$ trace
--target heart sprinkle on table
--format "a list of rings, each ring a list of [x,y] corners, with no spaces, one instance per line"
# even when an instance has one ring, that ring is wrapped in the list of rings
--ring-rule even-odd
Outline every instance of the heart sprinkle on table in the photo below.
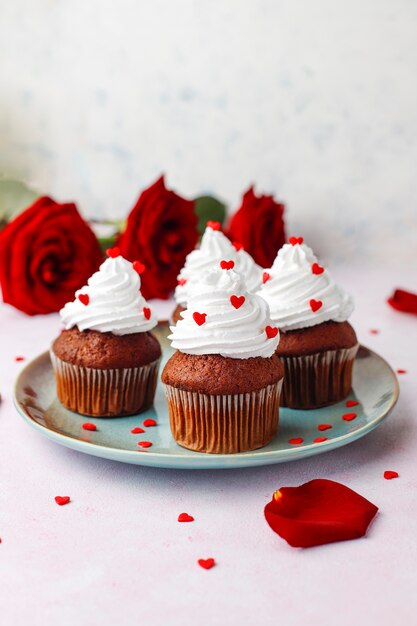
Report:
[[[143,433],[146,431],[142,428],[140,427],[136,427],[129,431],[133,434],[138,434]]]
[[[396,370],[397,374],[406,374],[407,372],[407,370],[403,369],[398,369]]]
[[[384,472],[384,478],[387,480],[398,478],[399,476],[398,472],[392,470],[388,470]]]
[[[15,359],[16,362],[20,362],[25,360],[25,357],[21,356],[16,356]]]
[[[359,403],[358,401],[354,400],[347,400],[345,406],[349,408],[349,407],[353,407],[358,405]]]
[[[346,421],[350,421],[354,420],[357,416],[357,414],[355,413],[347,413],[342,416],[342,419]]]
[[[379,334],[380,331],[377,329],[371,329],[369,330],[370,334],[374,334],[375,335]]]
[[[148,448],[152,446],[152,443],[148,441],[140,441],[142,442],[138,442],[138,445],[143,448]]]
[[[313,440],[313,443],[321,443],[328,440],[328,438],[326,437],[318,437]]]
[[[70,497],[68,496],[56,496],[55,498],[55,502],[60,506],[62,506],[68,504],[70,501]]]
[[[153,427],[157,426],[157,422],[153,419],[151,418],[149,418],[144,420],[143,425],[145,427]]]
[[[303,443],[303,438],[301,437],[297,437],[299,438],[293,438],[288,440],[288,444],[289,443],[292,445],[297,445]]]
[[[92,431],[96,431],[97,429],[96,425],[92,423],[87,422],[82,424],[82,428],[85,430]]]
[[[198,560],[198,564],[204,569],[208,570],[215,566],[215,561],[213,558],[209,558],[207,559],[200,559]]]
[[[318,428],[319,431],[324,431],[332,428],[333,426],[330,424],[319,424],[317,428]]]
[[[192,522],[194,521],[194,517],[190,516],[190,515],[184,512],[185,513],[181,513],[178,517],[178,522]]]

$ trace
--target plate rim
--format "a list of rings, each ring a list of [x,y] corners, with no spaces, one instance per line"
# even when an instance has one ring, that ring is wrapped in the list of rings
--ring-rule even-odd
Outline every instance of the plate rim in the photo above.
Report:
[[[137,455],[137,451],[111,447],[92,442],[84,441],[40,424],[23,407],[17,397],[18,389],[21,385],[21,380],[25,375],[28,369],[38,361],[51,359],[48,349],[26,363],[16,379],[13,388],[13,402],[17,411],[24,421],[49,439],[68,448],[106,459],[113,453],[122,458],[110,457],[111,460],[138,465],[174,469],[234,469],[256,466],[253,462],[244,463],[256,457],[259,461],[258,466],[283,462],[288,462],[312,456],[310,453],[314,450],[314,455],[333,450],[353,442],[369,433],[388,417],[399,399],[399,384],[398,379],[393,369],[385,359],[375,351],[360,343],[360,348],[364,349],[383,362],[390,372],[394,384],[393,396],[389,405],[384,412],[354,431],[346,433],[319,443],[312,443],[301,446],[283,450],[266,450],[262,448],[246,452],[231,454],[212,454],[187,450],[188,454],[171,453],[152,451],[146,451],[146,455]],[[174,463],[167,465],[158,464],[159,459],[162,463],[164,459],[168,459]],[[200,460],[208,465],[204,468],[194,464]],[[175,461],[180,464],[175,467]],[[191,464],[186,466],[187,460]],[[216,461],[221,463],[216,466]]]

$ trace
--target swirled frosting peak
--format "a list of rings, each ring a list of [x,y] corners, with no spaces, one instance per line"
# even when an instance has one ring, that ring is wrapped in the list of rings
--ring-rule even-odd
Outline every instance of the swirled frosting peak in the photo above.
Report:
[[[174,294],[177,303],[186,306],[194,288],[200,281],[203,274],[209,270],[218,267],[220,260],[233,260],[235,264],[235,269],[244,276],[248,291],[255,292],[261,285],[262,269],[257,265],[249,254],[242,249],[238,251],[218,227],[214,227],[208,225],[202,238],[200,247],[194,250],[187,256],[185,264],[178,277],[178,284]]]
[[[255,357],[269,357],[273,355],[279,343],[279,331],[271,321],[268,304],[260,297],[247,291],[243,277],[232,269],[213,269],[201,276],[199,288],[194,290],[189,300],[187,309],[182,313],[182,318],[176,325],[171,327],[171,336],[172,346],[182,352],[195,355],[216,354],[231,358],[244,359]]]
[[[335,283],[326,269],[319,265],[311,249],[303,243],[301,238],[292,238],[292,243],[286,244],[280,249],[272,267],[264,272],[264,283],[258,292],[269,304],[272,318],[282,331],[299,329],[313,326],[329,321],[343,322],[347,320],[353,311],[354,305],[352,297]]]
[[[140,276],[133,268],[132,264],[120,256],[105,259],[98,271],[89,278],[87,285],[77,291],[75,295],[75,300],[66,304],[60,312],[62,321],[66,329],[77,326],[80,331],[88,329],[103,332],[111,332],[117,335],[123,335],[149,331],[157,325],[157,317],[140,292]]]

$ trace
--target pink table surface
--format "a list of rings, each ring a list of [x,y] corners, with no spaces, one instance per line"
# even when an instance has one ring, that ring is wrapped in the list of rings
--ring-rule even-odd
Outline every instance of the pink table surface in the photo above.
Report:
[[[25,364],[14,361],[19,354],[29,360],[46,349],[60,327],[58,315],[29,318],[7,306],[0,305],[0,389],[4,400],[0,406],[0,622],[6,625],[114,625],[134,624],[171,625],[294,625],[411,624],[417,621],[417,427],[416,422],[417,318],[395,312],[383,303],[393,286],[416,287],[415,272],[391,269],[340,268],[335,274],[356,297],[357,307],[352,320],[361,341],[384,356],[394,368],[404,368],[408,372],[400,376],[400,401],[389,419],[366,438],[339,450],[301,461],[253,469],[218,471],[172,471],[125,465],[81,454],[50,442],[28,427],[14,410],[11,397],[14,379]],[[355,489],[381,508],[365,539],[305,550],[292,549],[269,529],[263,517],[263,508],[274,490],[285,485],[296,485],[319,476],[337,480]],[[206,572],[196,564],[198,557],[215,557],[217,566]],[[193,524],[178,524],[177,515],[184,510],[196,517]],[[61,508],[54,503],[55,495],[71,495],[72,503]],[[385,469],[396,469],[401,476],[391,482],[383,479]],[[372,327],[381,330],[377,335],[369,334]]]

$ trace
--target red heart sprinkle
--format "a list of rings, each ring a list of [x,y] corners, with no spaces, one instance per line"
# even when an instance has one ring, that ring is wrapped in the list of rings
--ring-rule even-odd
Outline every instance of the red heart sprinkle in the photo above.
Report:
[[[120,256],[120,251],[119,247],[114,247],[106,249],[106,255],[111,258],[115,258],[119,256]]]
[[[289,239],[289,243],[293,246],[297,245],[298,244],[302,244],[304,240],[303,237],[290,237]]]
[[[96,425],[93,423],[87,423],[89,422],[82,424],[82,428],[85,430],[92,431],[96,431],[97,429]]]
[[[347,406],[345,407],[353,407],[358,405],[359,403],[358,401],[352,400],[347,400],[345,405]]]
[[[323,302],[319,300],[311,299],[309,303],[310,305],[311,310],[314,312],[316,312],[322,307],[323,303]]]
[[[206,559],[200,559],[198,560],[198,564],[204,569],[208,570],[212,568],[215,564],[215,560],[213,558],[210,558]]]
[[[293,438],[288,440],[288,443],[295,445],[303,443],[303,438],[301,437],[297,437],[299,438]]]
[[[232,305],[235,309],[239,309],[244,303],[245,301],[245,297],[243,296],[239,296],[233,295],[230,297],[230,301]]]
[[[143,308],[143,313],[146,320],[149,320],[151,316],[151,312],[150,308],[146,307]]]
[[[263,284],[265,284],[269,279],[270,281],[271,275],[267,272],[263,272],[262,279]]]
[[[56,496],[55,498],[55,502],[60,506],[68,504],[70,501],[70,497],[68,496]]]
[[[181,513],[178,517],[178,522],[193,522],[195,518],[186,513]]]
[[[276,327],[267,326],[265,329],[265,331],[267,335],[268,338],[271,339],[276,337],[279,331],[280,330]]]
[[[138,442],[138,445],[143,448],[148,448],[152,446],[152,443],[148,441],[140,441],[142,442]]]
[[[225,261],[227,260],[222,260],[220,263],[220,267],[223,269],[228,270],[233,269],[235,264],[233,260]]]
[[[384,472],[384,478],[388,480],[395,479],[393,478],[398,478],[399,476],[398,472],[390,470],[388,470]]]
[[[407,370],[403,369],[398,369],[396,370],[398,374],[406,374],[407,372]]]
[[[133,435],[134,434],[144,433],[145,431],[144,429],[139,427],[135,427],[130,431]]]
[[[216,221],[212,221],[210,220],[208,221],[207,222],[206,227],[212,228],[213,230],[217,231],[221,230],[221,226],[220,222]]]
[[[313,443],[320,443],[328,440],[328,438],[326,437],[318,437],[313,440]]]
[[[318,430],[320,431],[324,431],[332,428],[332,425],[328,424],[319,424],[318,426]]]
[[[140,275],[145,271],[146,267],[144,264],[139,261],[135,260],[132,265],[134,270]]]
[[[90,299],[88,294],[79,294],[78,297],[79,301],[86,306],[89,304]]]
[[[144,420],[143,425],[145,427],[153,427],[157,426],[157,422],[153,419],[149,418]]]
[[[15,359],[16,362],[20,362],[25,360],[25,357],[21,356],[16,356]]]
[[[370,329],[369,333],[370,332],[371,334],[375,334],[373,335],[379,334],[380,331],[377,329]]]
[[[204,324],[205,323],[207,314],[206,313],[202,313],[194,312],[193,314],[193,318],[196,323],[200,326]]]
[[[238,252],[239,251],[245,248],[244,247],[240,242],[235,241],[231,243],[235,248]]]
[[[346,421],[350,421],[354,420],[357,416],[357,414],[355,413],[347,413],[342,416],[342,419]]]
[[[185,278],[182,278],[178,279],[177,283],[179,286],[183,286],[187,283],[187,279]]]
[[[317,263],[313,263],[312,268],[312,273],[316,275],[319,275],[323,273],[324,271],[324,267],[321,266]]]

